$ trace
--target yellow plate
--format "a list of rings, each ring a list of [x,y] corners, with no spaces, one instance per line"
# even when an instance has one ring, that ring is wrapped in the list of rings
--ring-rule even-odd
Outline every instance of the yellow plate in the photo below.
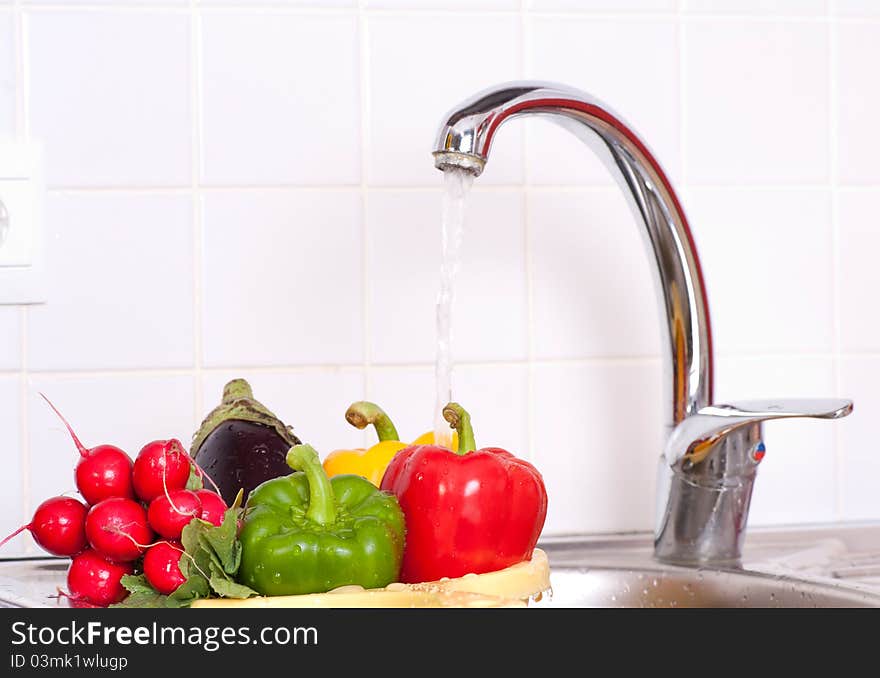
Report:
[[[445,578],[437,581],[414,584],[393,583],[382,589],[364,589],[358,586],[345,586],[326,593],[284,596],[257,597],[246,599],[201,599],[192,604],[193,608],[350,608],[354,607],[377,608],[456,607],[526,607],[529,599],[537,598],[550,588],[548,558],[541,549],[535,549],[531,560],[522,562],[498,571],[481,574],[470,574],[457,578]]]

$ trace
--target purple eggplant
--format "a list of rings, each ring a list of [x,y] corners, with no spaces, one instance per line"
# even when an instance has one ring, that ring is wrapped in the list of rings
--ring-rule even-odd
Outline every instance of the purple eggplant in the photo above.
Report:
[[[263,482],[292,472],[286,461],[287,452],[293,446],[301,443],[292,430],[256,399],[248,382],[243,379],[235,379],[225,385],[221,404],[209,413],[194,436],[191,453],[197,463],[217,485],[225,502],[230,506],[241,488],[245,499],[254,488]]]

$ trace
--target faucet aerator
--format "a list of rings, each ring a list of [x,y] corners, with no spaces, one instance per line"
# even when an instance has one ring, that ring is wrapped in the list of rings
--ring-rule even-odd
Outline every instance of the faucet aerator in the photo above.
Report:
[[[435,166],[437,169],[444,172],[452,170],[459,170],[467,172],[475,177],[480,176],[485,166],[486,160],[476,155],[466,153],[451,151],[437,151],[433,153]]]

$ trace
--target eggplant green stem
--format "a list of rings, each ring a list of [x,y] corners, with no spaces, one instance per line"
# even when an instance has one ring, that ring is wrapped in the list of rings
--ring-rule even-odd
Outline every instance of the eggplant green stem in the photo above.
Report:
[[[363,429],[370,425],[374,426],[380,442],[387,441],[395,441],[399,440],[398,432],[391,420],[381,407],[371,402],[365,401],[359,401],[352,404],[345,413],[346,420],[358,429]]]
[[[459,455],[463,455],[476,449],[474,433],[469,413],[459,404],[454,402],[450,402],[443,409],[443,415],[445,419],[458,434],[459,440],[458,448],[455,452]]]
[[[310,520],[323,526],[334,523],[336,517],[335,498],[331,483],[323,468],[316,450],[308,444],[294,445],[288,452],[286,459],[288,465],[296,471],[303,471],[306,475],[309,486],[309,506],[306,512],[306,517]]]
[[[237,400],[244,399],[254,400],[253,392],[251,387],[247,381],[243,379],[234,379],[227,383],[224,388],[222,398],[222,403],[227,405],[231,404]]]

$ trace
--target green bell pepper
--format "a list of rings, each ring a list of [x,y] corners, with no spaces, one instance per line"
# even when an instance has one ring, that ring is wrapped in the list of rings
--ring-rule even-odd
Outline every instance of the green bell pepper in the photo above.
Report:
[[[343,585],[359,585],[365,588],[378,588],[398,580],[404,547],[405,519],[395,496],[381,491],[363,477],[346,474],[328,478],[314,449],[308,445],[295,445],[287,454],[287,464],[298,472],[266,481],[254,489],[248,498],[239,535],[243,552],[238,577],[240,582],[264,595],[289,595],[324,592]]]

